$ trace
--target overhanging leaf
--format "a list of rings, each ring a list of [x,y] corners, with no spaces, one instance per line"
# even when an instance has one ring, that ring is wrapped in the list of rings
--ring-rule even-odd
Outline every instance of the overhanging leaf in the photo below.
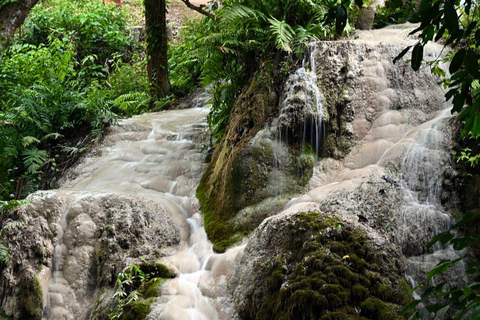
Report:
[[[411,65],[413,70],[418,71],[422,63],[423,57],[423,45],[420,43],[418,43],[414,48],[412,52],[412,54]]]
[[[466,50],[464,48],[462,49],[457,51],[454,56],[450,64],[449,68],[449,72],[452,74],[454,74],[461,66],[463,62],[464,58],[466,54]]]
[[[478,61],[478,55],[473,51],[475,50],[468,50],[466,54],[465,61],[465,67],[466,69],[473,77],[477,77],[479,71],[478,70],[479,66]]]
[[[406,47],[404,50],[403,49],[401,53],[394,58],[393,63],[395,64],[397,62],[410,50],[411,46]]]

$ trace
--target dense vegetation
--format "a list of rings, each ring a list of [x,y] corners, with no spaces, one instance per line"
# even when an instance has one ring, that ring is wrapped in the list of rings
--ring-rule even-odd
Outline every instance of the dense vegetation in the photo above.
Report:
[[[100,137],[104,128],[115,122],[117,116],[130,116],[150,110],[146,64],[143,46],[132,39],[127,21],[128,13],[124,10],[104,5],[102,1],[62,1],[52,0],[37,5],[30,13],[29,17],[3,56],[0,66],[0,149],[0,200],[21,199],[36,189],[54,187],[56,178]],[[187,83],[181,79],[172,81],[172,91],[178,96],[186,94],[197,85],[191,77]],[[170,104],[175,96],[152,102],[156,110]],[[172,58],[181,56],[172,49]],[[174,66],[181,64],[171,59]],[[171,77],[177,76],[174,70]]]
[[[286,75],[308,49],[308,41],[315,39],[331,39],[351,30],[359,10],[353,1],[321,1],[297,0],[241,1],[225,0],[214,16],[192,23],[183,31],[183,43],[169,46],[170,96],[153,102],[149,96],[144,47],[131,39],[125,11],[106,6],[101,1],[79,0],[68,2],[50,0],[35,7],[25,24],[4,55],[0,67],[0,200],[19,199],[38,188],[53,187],[58,174],[100,137],[104,128],[113,123],[118,116],[129,116],[170,105],[175,98],[186,95],[201,83],[204,87],[213,84],[213,99],[209,122],[212,133],[218,141],[224,136],[233,104],[251,76],[266,59],[275,56],[281,70]],[[390,1],[377,15],[375,26],[407,21],[420,22],[421,41],[413,47],[411,62],[414,69],[418,70],[422,65],[424,46],[431,40],[442,40],[454,49],[447,57],[451,62],[448,76],[438,66],[439,61],[431,63],[432,71],[444,78],[443,83],[448,89],[445,99],[453,99],[453,111],[459,112],[459,119],[464,125],[464,137],[480,137],[480,29],[478,23],[480,11],[478,1],[424,0],[416,12],[413,1]],[[478,282],[471,282],[467,287],[444,291],[443,286],[427,287],[422,302],[426,302],[431,295],[446,297],[449,302],[447,306],[440,304],[426,305],[424,312],[444,313],[451,306],[464,311],[477,310],[480,303]],[[462,248],[478,241],[478,237],[462,237],[456,242],[453,234],[449,232],[434,240],[453,244],[461,242],[457,247]],[[456,261],[445,261],[430,273],[430,278],[450,268]],[[477,165],[479,156],[465,149],[463,158]],[[478,262],[474,261],[468,266],[474,280],[478,280]],[[7,250],[0,247],[0,260],[7,261]],[[11,1],[1,0],[0,7]],[[453,229],[464,226],[463,221]],[[477,314],[469,313],[472,320]]]

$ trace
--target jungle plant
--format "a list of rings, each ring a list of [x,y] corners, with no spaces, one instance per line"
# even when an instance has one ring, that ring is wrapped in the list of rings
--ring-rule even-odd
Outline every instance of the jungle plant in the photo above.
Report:
[[[218,139],[223,136],[233,103],[251,75],[266,56],[277,54],[301,59],[311,40],[332,38],[336,32],[341,33],[347,22],[347,10],[354,10],[355,6],[353,1],[314,1],[300,0],[282,1],[278,0],[258,1],[246,0],[242,1],[224,1],[222,7],[215,11],[215,19],[206,18],[191,27],[184,36],[184,42],[178,47],[182,49],[182,57],[178,56],[174,49],[173,59],[179,58],[174,64],[179,67],[195,65],[193,74],[200,80],[204,87],[214,82],[212,108],[209,117],[209,125],[214,136]],[[345,14],[340,16],[338,12],[343,10]],[[339,18],[341,23],[335,23]]]
[[[131,319],[140,320],[145,320],[150,311],[150,306],[153,298],[160,294],[160,290],[159,286],[162,282],[162,278],[172,278],[175,276],[172,271],[162,264],[156,263],[145,263],[140,265],[132,264],[118,275],[116,283],[117,289],[114,295],[117,299],[117,304],[115,308],[109,315],[110,320],[116,319],[127,320]]]
[[[125,306],[138,300],[140,296],[138,289],[141,285],[149,280],[150,275],[143,272],[137,264],[131,264],[127,269],[119,274],[116,281],[117,289],[114,296],[117,297],[117,307],[113,312],[109,314],[109,319],[112,320],[116,319],[120,319],[123,315]]]
[[[126,14],[123,10],[113,9],[100,1],[64,1],[52,0],[40,4],[33,9],[22,27],[22,36],[16,40],[23,44],[30,44],[36,46],[41,44],[48,45],[52,39],[59,39],[64,43],[69,43],[74,54],[75,68],[80,71],[81,78],[88,84],[90,78],[106,77],[109,68],[113,62],[120,58],[127,62],[132,57],[132,49],[134,44],[127,33]]]
[[[480,260],[463,255],[458,258],[453,260],[446,259],[439,262],[433,269],[428,272],[426,280],[420,285],[411,290],[416,290],[422,287],[423,293],[419,300],[413,300],[403,311],[413,311],[411,318],[422,319],[438,319],[471,320],[478,319],[480,315]],[[428,244],[428,248],[431,248],[435,243],[439,242],[443,245],[451,245],[456,250],[460,251],[472,246],[480,244],[480,236],[477,234],[465,235],[464,237],[457,232],[480,219],[479,215],[467,214],[448,230],[434,237]],[[471,280],[462,287],[456,286],[447,289],[447,283],[438,281],[439,277],[450,270],[460,263],[464,263],[467,275]],[[436,278],[435,282],[431,281]]]

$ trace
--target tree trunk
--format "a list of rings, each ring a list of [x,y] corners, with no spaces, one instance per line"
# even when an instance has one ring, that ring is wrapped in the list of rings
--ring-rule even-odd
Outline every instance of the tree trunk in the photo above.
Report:
[[[169,90],[168,71],[167,42],[168,41],[166,19],[166,0],[144,0],[145,8],[146,27],[147,53],[148,64],[147,66],[150,85],[150,93],[152,98],[152,102],[167,95]]]
[[[31,9],[39,0],[17,0],[17,1],[8,3],[0,8],[0,60],[1,62],[2,55],[5,50],[10,42],[10,38],[14,35],[15,30],[20,27],[26,18],[28,13]]]

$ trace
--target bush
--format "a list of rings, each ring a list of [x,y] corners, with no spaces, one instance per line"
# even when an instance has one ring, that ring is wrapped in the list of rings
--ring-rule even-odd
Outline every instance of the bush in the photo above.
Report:
[[[125,61],[131,59],[133,42],[128,35],[126,20],[128,16],[123,11],[106,5],[101,1],[88,1],[84,0],[70,1],[63,1],[53,0],[46,3],[38,5],[32,10],[30,16],[25,22],[22,34],[18,41],[23,44],[30,44],[36,46],[43,44],[47,45],[53,39],[60,39],[65,43],[69,43],[75,54],[76,67],[87,81],[91,77],[106,76],[108,68],[112,62],[121,57]]]
[[[134,46],[128,35],[125,12],[106,6],[100,1],[59,2],[54,0],[36,6],[25,23],[21,33],[7,50],[0,66],[0,153],[0,199],[20,198],[40,187],[49,188],[59,168],[67,166],[83,151],[90,138],[98,137],[104,127],[113,121],[117,113],[129,115],[144,111],[146,76],[142,70],[141,57],[130,65],[123,61],[132,61]]]

